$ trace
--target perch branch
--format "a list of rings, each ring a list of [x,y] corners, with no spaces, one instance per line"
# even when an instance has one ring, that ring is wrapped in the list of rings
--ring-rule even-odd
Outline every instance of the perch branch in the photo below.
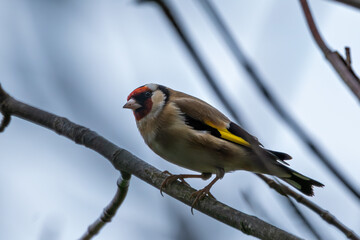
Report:
[[[2,103],[1,107],[6,110],[9,114],[34,123],[47,128],[63,136],[68,138],[78,144],[83,145],[97,152],[109,160],[112,165],[118,170],[132,174],[142,180],[159,189],[167,175],[140,159],[126,150],[119,147],[87,128],[73,123],[67,119],[44,111],[21,102],[7,95],[6,99]],[[300,239],[291,234],[253,216],[248,215],[239,211],[211,198],[207,197],[200,202],[194,208],[207,215],[239,230],[246,234],[254,236],[263,239]],[[193,201],[191,194],[196,190],[179,182],[174,182],[171,188],[164,189],[164,192],[191,207]],[[0,87],[0,98],[5,93]]]

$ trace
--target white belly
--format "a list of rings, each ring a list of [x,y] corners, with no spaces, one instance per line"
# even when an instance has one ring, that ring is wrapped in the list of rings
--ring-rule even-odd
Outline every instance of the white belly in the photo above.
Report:
[[[188,169],[196,171],[202,173],[216,173],[217,168],[222,168],[227,172],[242,169],[246,169],[249,162],[249,159],[241,148],[234,145],[234,148],[232,150],[232,154],[225,155],[220,152],[213,151],[201,146],[193,146],[190,142],[183,139],[179,139],[175,142],[173,142],[166,144],[149,144],[149,146],[153,151],[166,160],[170,162]],[[224,143],[233,145],[227,142]]]
[[[185,143],[179,141],[175,144],[171,144],[171,146],[167,145],[166,147],[162,146],[163,145],[154,144],[150,147],[153,151],[166,160],[170,162],[188,169],[196,171],[202,173],[204,172],[215,173],[217,165],[217,159],[213,156],[203,149],[198,149],[194,150],[194,149],[189,150],[189,146]]]

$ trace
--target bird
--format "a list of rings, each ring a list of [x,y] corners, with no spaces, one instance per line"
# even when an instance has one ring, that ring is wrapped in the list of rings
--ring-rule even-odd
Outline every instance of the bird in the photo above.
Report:
[[[135,118],[137,127],[145,142],[151,150],[164,159],[172,163],[199,173],[201,174],[178,174],[174,175],[164,170],[167,175],[160,188],[160,192],[173,182],[179,180],[188,185],[185,179],[190,178],[200,178],[207,181],[215,173],[215,178],[203,188],[193,193],[194,200],[191,206],[191,211],[196,204],[206,196],[214,198],[210,191],[211,187],[228,172],[243,170],[261,174],[268,174],[279,178],[309,197],[314,195],[313,186],[323,187],[323,184],[290,168],[286,161],[293,158],[288,154],[267,149],[260,143],[258,139],[239,126],[214,107],[202,100],[195,97],[159,84],[150,83],[134,89],[127,97],[127,101],[123,107],[132,110]]]

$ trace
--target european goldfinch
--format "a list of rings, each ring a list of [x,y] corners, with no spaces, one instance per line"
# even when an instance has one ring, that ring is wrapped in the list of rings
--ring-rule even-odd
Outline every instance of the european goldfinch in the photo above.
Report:
[[[122,107],[132,109],[135,117],[137,126],[146,144],[158,155],[170,162],[188,169],[201,173],[202,174],[187,174],[171,175],[167,177],[161,186],[161,190],[172,182],[180,179],[183,183],[185,178],[201,178],[205,180],[209,179],[213,173],[217,176],[204,188],[194,193],[195,199],[192,206],[206,195],[212,196],[209,189],[228,172],[239,170],[244,170],[272,175],[280,178],[306,195],[314,196],[313,186],[324,187],[321,183],[299,173],[284,165],[286,160],[292,159],[288,154],[263,148],[259,141],[212,106],[201,100],[189,95],[158,84],[147,84],[134,90],[127,98],[127,103]]]

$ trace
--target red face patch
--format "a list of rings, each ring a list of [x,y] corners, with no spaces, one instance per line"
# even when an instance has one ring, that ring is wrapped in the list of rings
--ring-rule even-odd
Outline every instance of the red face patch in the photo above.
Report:
[[[146,86],[142,86],[136,89],[132,92],[130,94],[127,98],[127,100],[128,102],[131,97],[132,99],[132,97],[142,93],[151,90]]]
[[[152,103],[151,99],[147,99],[144,103],[144,107],[136,110],[132,113],[134,114],[136,120],[138,121],[142,119],[144,117],[151,111],[152,107]]]
[[[149,92],[152,90],[146,86],[142,86],[132,91],[134,92],[131,92],[127,99],[129,102],[130,98],[131,98],[135,99],[142,107],[139,108],[133,111],[135,117],[137,121],[141,120],[144,117],[151,111],[152,107],[152,101],[150,97],[151,95],[148,97],[145,96],[145,93]]]

